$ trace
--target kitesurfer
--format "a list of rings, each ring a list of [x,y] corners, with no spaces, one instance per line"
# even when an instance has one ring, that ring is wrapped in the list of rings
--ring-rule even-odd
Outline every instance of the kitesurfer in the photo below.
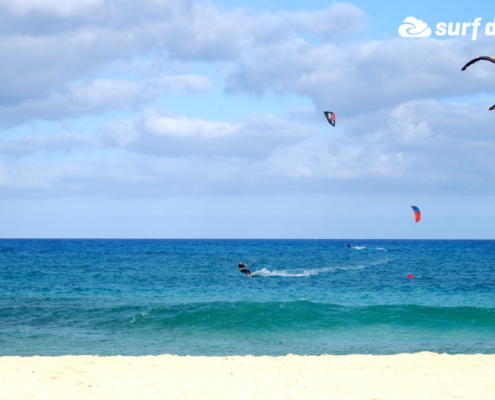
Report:
[[[238,267],[240,271],[240,272],[244,273],[248,276],[251,276],[251,274],[250,270],[247,269],[247,266],[250,264],[243,264],[242,261],[239,261],[238,263]]]

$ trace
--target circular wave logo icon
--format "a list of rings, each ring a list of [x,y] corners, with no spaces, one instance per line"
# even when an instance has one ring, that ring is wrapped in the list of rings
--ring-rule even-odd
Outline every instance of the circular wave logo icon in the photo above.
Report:
[[[398,32],[400,36],[405,37],[428,37],[432,34],[431,30],[425,22],[414,17],[407,17],[403,22],[403,24],[399,27]]]

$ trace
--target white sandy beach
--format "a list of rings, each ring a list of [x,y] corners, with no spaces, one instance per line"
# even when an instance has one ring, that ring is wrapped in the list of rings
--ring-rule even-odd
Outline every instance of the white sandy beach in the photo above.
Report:
[[[336,356],[313,356],[255,357],[251,356],[215,357],[182,357],[169,355],[134,357],[63,356],[59,357],[0,357],[0,399],[235,399],[442,399],[495,399],[495,355],[449,355],[424,352],[416,354],[403,354],[388,356],[356,355]]]

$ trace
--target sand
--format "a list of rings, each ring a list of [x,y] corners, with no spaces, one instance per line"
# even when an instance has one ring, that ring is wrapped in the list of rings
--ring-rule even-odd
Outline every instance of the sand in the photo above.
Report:
[[[383,356],[366,355],[322,356],[239,357],[182,357],[170,355],[135,357],[62,356],[58,357],[0,357],[0,399],[174,399],[401,399],[495,399],[495,355],[451,355],[422,352],[424,353]]]

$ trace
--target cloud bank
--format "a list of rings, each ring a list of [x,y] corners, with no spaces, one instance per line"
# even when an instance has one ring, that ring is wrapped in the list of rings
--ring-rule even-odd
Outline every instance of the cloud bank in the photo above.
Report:
[[[117,4],[111,0],[61,1],[4,0],[0,2],[0,58],[0,121],[3,131],[0,142],[0,196],[149,196],[305,193],[388,193],[392,192],[451,193],[494,193],[494,169],[490,161],[494,146],[491,131],[493,115],[486,111],[486,105],[495,103],[495,70],[477,64],[470,72],[460,72],[461,66],[473,56],[491,52],[488,40],[383,38],[371,40],[366,35],[371,22],[364,11],[350,3],[335,3],[323,10],[249,13],[242,9],[224,9],[197,1],[122,1]],[[289,96],[301,100],[301,108],[281,110],[274,104],[263,112],[247,110],[241,117],[230,117],[227,106],[239,98],[256,100],[269,95],[282,100]],[[326,110],[337,112],[337,128],[330,128],[321,113]],[[191,114],[202,104],[220,110],[215,116]]]

